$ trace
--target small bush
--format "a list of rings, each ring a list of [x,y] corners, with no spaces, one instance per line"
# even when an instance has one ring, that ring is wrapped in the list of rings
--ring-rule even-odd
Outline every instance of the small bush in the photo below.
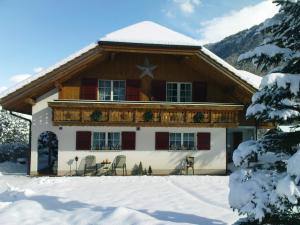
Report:
[[[26,158],[28,149],[29,149],[29,146],[25,144],[19,144],[15,143],[17,144],[0,144],[0,162],[9,161],[17,161],[18,158]]]

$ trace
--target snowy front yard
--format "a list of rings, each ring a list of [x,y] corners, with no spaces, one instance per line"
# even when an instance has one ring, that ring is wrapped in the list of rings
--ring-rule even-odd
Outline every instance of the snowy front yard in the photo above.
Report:
[[[30,178],[24,176],[8,175],[1,175],[0,180],[0,224],[12,224],[32,225],[40,224],[81,225],[112,224],[116,225],[121,224],[192,224],[215,225],[232,224],[239,217],[228,207],[228,176],[181,176],[159,177],[51,177]]]

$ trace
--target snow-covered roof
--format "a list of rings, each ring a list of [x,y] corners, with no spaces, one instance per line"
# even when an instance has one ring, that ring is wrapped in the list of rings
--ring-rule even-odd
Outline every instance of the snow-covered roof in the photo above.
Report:
[[[144,21],[124,28],[108,34],[101,38],[100,38],[99,42],[112,42],[121,43],[144,44],[160,45],[181,46],[190,46],[199,47],[200,50],[200,45],[198,41],[185,35],[179,33],[169,29],[156,23],[149,21]],[[34,81],[45,76],[49,73],[57,69],[67,63],[70,62],[80,56],[97,47],[99,43],[93,43],[78,51],[66,58],[35,75],[34,75],[10,88],[7,89],[0,93],[0,98],[5,97],[29,84]],[[238,76],[249,84],[258,89],[261,81],[261,77],[245,71],[238,70],[207,49],[201,46],[201,51],[208,56]]]
[[[259,89],[260,84],[262,80],[262,77],[259,76],[249,72],[241,70],[239,70],[232,66],[224,60],[219,57],[204,47],[202,47],[201,50],[202,52],[230,71],[243,80],[252,86],[257,89]]]
[[[168,28],[158,24],[151,21],[144,21],[126,27],[108,34],[101,38],[100,41],[112,42],[129,43],[152,44],[179,46],[191,46],[200,47],[200,43],[196,40],[180,33],[174,31]]]

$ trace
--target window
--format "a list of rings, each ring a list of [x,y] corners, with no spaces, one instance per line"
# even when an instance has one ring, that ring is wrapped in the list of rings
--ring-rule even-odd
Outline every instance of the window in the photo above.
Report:
[[[119,80],[99,80],[99,99],[103,101],[118,101],[125,100],[125,81]]]
[[[170,133],[170,138],[169,136],[170,144],[170,149],[173,150],[181,149],[181,133]]]
[[[191,102],[192,100],[192,84],[190,83],[181,83],[179,84],[180,88],[180,102]]]
[[[184,133],[183,136],[183,144],[184,148],[189,149],[194,149],[195,147],[195,137],[194,133]]]
[[[184,83],[172,82],[168,82],[167,85],[167,101],[174,102],[191,102],[192,100],[192,84],[190,83]]]
[[[94,132],[93,135],[92,146],[92,150],[116,150],[120,149],[120,133],[116,132],[107,132],[109,133],[101,132]]]
[[[99,83],[99,94],[100,100],[106,101],[110,101],[111,99],[111,81],[105,80],[100,80]]]
[[[120,149],[120,133],[113,133],[109,132],[108,135],[108,147],[111,149]]]
[[[170,150],[194,150],[195,148],[195,137],[194,133],[169,133]]]
[[[178,101],[178,97],[176,96],[178,96],[177,89],[177,83],[167,83],[167,101],[173,102],[177,102]]]
[[[105,145],[105,133],[103,132],[94,132],[93,135],[93,140],[92,149],[95,150],[100,150],[104,149]]]

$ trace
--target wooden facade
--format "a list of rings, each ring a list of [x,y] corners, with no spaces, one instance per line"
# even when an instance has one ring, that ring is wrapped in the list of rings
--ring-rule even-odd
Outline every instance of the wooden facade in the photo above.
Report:
[[[112,44],[103,43],[98,45],[57,68],[50,71],[43,76],[22,87],[0,99],[0,103],[5,109],[27,114],[31,114],[32,106],[39,96],[56,87],[59,91],[59,99],[80,100],[81,84],[83,78],[109,79],[114,80],[140,79],[141,86],[139,101],[147,101],[151,100],[151,85],[153,80],[160,80],[178,82],[185,82],[202,81],[207,84],[207,97],[206,102],[247,104],[251,101],[251,97],[256,89],[202,52],[200,47],[189,48],[181,47],[174,48],[162,46],[135,46],[134,44],[130,46],[122,45],[113,46]],[[154,71],[154,79],[147,76],[140,78],[141,71],[136,66],[142,64],[147,57],[151,64],[158,66]]]
[[[234,127],[238,125],[239,112],[244,108],[242,105],[216,104],[217,103],[205,104],[183,104],[169,103],[153,102],[149,103],[145,102],[118,103],[96,102],[91,102],[87,101],[83,102],[61,101],[48,102],[53,111],[53,121],[54,125],[59,126],[69,125],[74,126],[139,126],[168,127],[172,126],[183,127]],[[94,119],[92,114],[96,112],[100,114],[99,118]],[[146,118],[147,112],[151,114],[150,118]],[[198,114],[201,118],[199,119],[195,118]]]
[[[196,127],[235,127],[242,123],[246,122],[241,113],[244,109],[243,105],[249,103],[251,97],[251,93],[240,86],[236,85],[219,71],[196,56],[188,55],[151,54],[126,52],[116,52],[112,53],[107,53],[105,59],[100,59],[91,66],[61,84],[59,90],[59,101],[48,103],[53,110],[53,124],[57,126],[67,125],[106,126],[179,126],[187,127],[189,126]],[[138,81],[137,87],[139,94],[135,103],[131,102],[101,102],[97,96],[94,103],[84,102],[82,98],[83,84],[86,79],[105,80],[123,80],[128,83],[131,81]],[[198,102],[193,102],[188,104],[164,102],[165,100],[158,102],[153,102],[155,93],[160,91],[164,92],[167,90],[160,90],[161,88],[154,85],[155,81],[174,82],[189,82],[195,84],[195,82],[200,82],[205,84],[205,100]],[[150,64],[156,66],[153,72],[154,77],[145,76],[141,77],[141,72],[136,65],[142,65],[145,59],[149,60]],[[101,121],[91,121],[91,114],[98,110],[101,112]],[[153,120],[146,122],[143,119],[144,114],[150,111],[153,113]],[[192,120],[197,113],[201,113],[204,117],[203,121],[196,123]],[[247,125],[255,125],[254,121],[246,123]],[[193,88],[198,88],[194,84]]]
[[[61,100],[65,99],[80,100],[80,91],[81,83],[83,78],[93,78],[105,80],[124,80],[133,79],[140,80],[141,84],[140,89],[140,101],[150,101],[152,95],[151,80],[160,80],[172,82],[188,82],[201,81],[207,83],[207,97],[206,102],[232,103],[247,104],[252,94],[234,84],[221,73],[203,61],[199,60],[195,63],[196,57],[188,56],[161,55],[151,54],[122,53],[114,54],[104,60],[100,60],[91,67],[80,73],[71,79],[63,83],[60,92],[59,97]],[[153,73],[154,77],[153,79],[148,76],[140,78],[141,72],[137,67],[137,65],[142,65],[146,57],[149,60],[151,64],[157,66]]]

